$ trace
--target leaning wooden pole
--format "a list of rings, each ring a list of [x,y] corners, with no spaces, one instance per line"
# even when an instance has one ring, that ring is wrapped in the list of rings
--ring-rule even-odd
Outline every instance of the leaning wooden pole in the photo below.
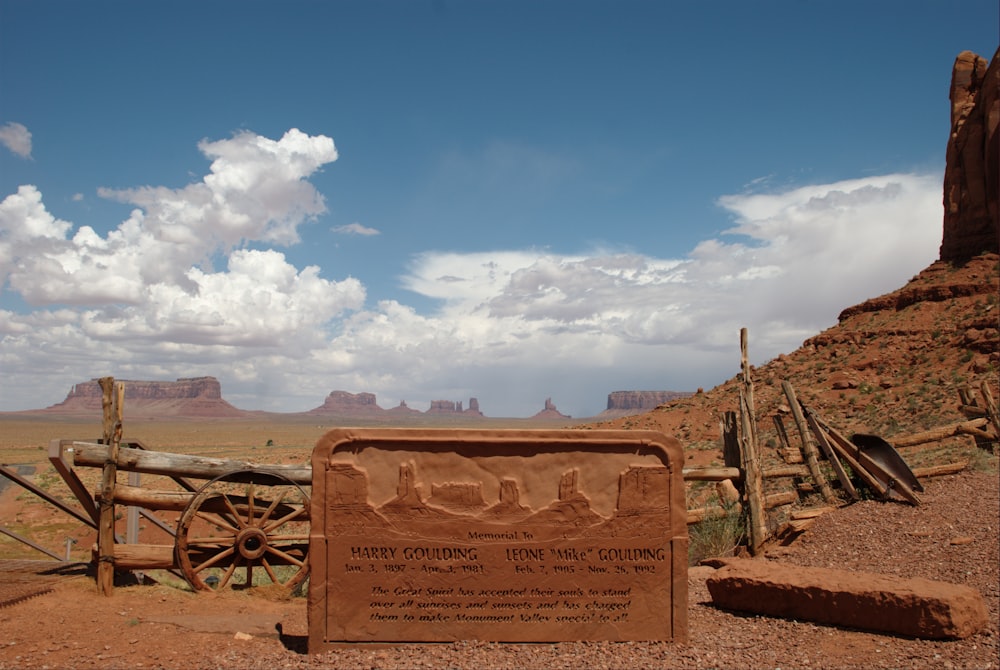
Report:
[[[819,486],[824,499],[829,504],[837,504],[839,500],[820,469],[817,448],[810,438],[810,433],[796,396],[794,389],[787,380],[782,382],[782,387],[788,402],[801,439],[801,448],[808,468],[812,478]]]
[[[750,552],[757,555],[767,538],[767,531],[760,458],[757,447],[757,434],[753,388],[748,359],[747,328],[742,328],[740,334],[742,382],[740,397],[741,434],[740,439],[743,478],[749,513],[750,537]]]
[[[113,377],[103,377],[99,381],[102,391],[103,425],[103,438],[107,451],[107,456],[103,466],[98,527],[98,561],[96,575],[98,590],[104,595],[111,595],[114,587],[114,573],[115,513],[114,498],[117,475],[117,465],[118,453],[122,432],[122,409],[124,394],[124,386],[119,383],[116,389]]]
[[[993,427],[994,431],[996,437],[993,442],[1000,440],[1000,411],[990,389],[990,385],[987,381],[983,381],[980,386],[980,391],[983,398],[985,411],[988,418]]]

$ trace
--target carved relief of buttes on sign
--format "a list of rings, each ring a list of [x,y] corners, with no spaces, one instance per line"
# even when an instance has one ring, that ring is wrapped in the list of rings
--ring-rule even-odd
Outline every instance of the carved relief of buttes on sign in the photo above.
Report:
[[[309,646],[314,653],[332,645],[363,642],[446,641],[460,639],[507,641],[607,640],[684,640],[686,636],[686,519],[679,443],[659,433],[619,431],[464,431],[388,429],[342,429],[326,434],[314,451],[310,549]]]

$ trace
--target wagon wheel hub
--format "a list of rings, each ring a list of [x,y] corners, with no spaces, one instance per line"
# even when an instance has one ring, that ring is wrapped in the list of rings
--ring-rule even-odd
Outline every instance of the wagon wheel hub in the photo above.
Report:
[[[236,547],[241,556],[247,559],[252,560],[259,558],[266,552],[268,543],[267,536],[265,532],[258,528],[254,527],[250,527],[242,530],[238,535],[236,541]]]

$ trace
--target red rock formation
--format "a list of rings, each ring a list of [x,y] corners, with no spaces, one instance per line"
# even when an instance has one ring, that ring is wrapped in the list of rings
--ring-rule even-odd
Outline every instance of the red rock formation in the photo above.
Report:
[[[369,393],[354,394],[343,391],[332,391],[327,397],[322,405],[307,412],[309,414],[334,414],[338,415],[373,414],[380,413],[384,411],[376,402],[376,395]]]
[[[426,413],[429,414],[460,414],[478,416],[484,416],[479,408],[478,398],[472,397],[469,401],[469,409],[463,409],[463,403],[460,401],[436,400],[432,401],[430,406]]]
[[[406,404],[405,400],[401,400],[399,405],[386,411],[393,414],[406,415],[420,414],[421,412],[417,410],[411,408]]]
[[[456,404],[454,401],[442,400],[432,400],[429,409],[427,410],[427,414],[449,414],[461,412],[461,403],[456,408]]]
[[[690,392],[668,391],[618,391],[608,394],[607,409],[598,416],[602,418],[614,418],[647,412],[674,400],[692,395]]]
[[[961,262],[984,252],[996,252],[1000,243],[1000,213],[997,206],[1000,201],[1000,136],[997,131],[1000,120],[1000,48],[989,65],[983,58],[968,51],[960,53],[954,64],[950,91],[951,107],[951,131],[947,147],[944,183],[944,215],[943,240],[940,249],[940,260]]]
[[[543,410],[535,414],[532,418],[537,419],[568,419],[573,418],[559,412],[550,398],[547,398]]]
[[[472,414],[480,416],[483,416],[482,412],[480,411],[478,399],[474,397],[470,397],[469,402],[469,406],[465,413],[468,414]]]
[[[125,416],[141,418],[158,416],[187,417],[231,417],[244,416],[245,412],[234,407],[222,399],[221,386],[215,377],[182,378],[173,382],[153,381],[115,380],[125,385]],[[97,378],[74,385],[63,402],[47,408],[45,412],[101,414],[102,409],[102,392]]]

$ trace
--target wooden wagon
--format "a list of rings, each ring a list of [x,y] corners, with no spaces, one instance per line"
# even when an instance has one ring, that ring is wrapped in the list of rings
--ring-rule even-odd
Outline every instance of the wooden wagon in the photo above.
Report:
[[[310,466],[259,465],[241,461],[150,451],[138,442],[89,442],[73,440],[55,440],[50,443],[49,459],[94,521],[99,535],[94,551],[98,569],[98,583],[105,592],[110,592],[115,570],[173,569],[180,572],[193,588],[203,592],[270,582],[293,590],[308,575],[309,507],[308,487],[312,481]],[[129,506],[175,538],[171,545],[124,543],[114,534],[114,522],[122,506]],[[179,485],[180,491],[159,490],[118,483],[117,471],[167,476]],[[88,491],[74,467],[103,468],[102,488],[95,496]],[[174,527],[150,512],[180,512]]]

